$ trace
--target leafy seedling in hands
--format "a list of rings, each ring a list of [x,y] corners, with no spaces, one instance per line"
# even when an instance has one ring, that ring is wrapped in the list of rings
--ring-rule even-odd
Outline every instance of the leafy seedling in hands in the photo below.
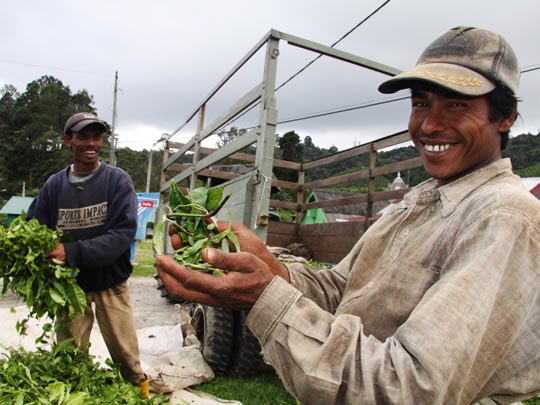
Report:
[[[175,252],[174,257],[177,262],[194,270],[204,271],[217,275],[222,275],[223,271],[213,267],[202,261],[202,250],[206,248],[216,248],[225,251],[229,251],[229,243],[233,246],[235,251],[239,253],[240,249],[237,237],[232,231],[230,226],[222,232],[217,232],[216,226],[213,217],[219,212],[231,195],[230,193],[223,198],[223,187],[209,189],[205,187],[195,188],[185,195],[180,190],[174,180],[171,184],[169,199],[169,205],[170,213],[165,216],[165,221],[173,222],[183,243],[183,247]],[[163,227],[158,225],[158,232],[162,237]],[[162,249],[162,246],[157,246],[155,250]],[[209,224],[208,218],[212,219]],[[161,239],[158,234],[157,239]],[[158,241],[158,245],[162,243]]]

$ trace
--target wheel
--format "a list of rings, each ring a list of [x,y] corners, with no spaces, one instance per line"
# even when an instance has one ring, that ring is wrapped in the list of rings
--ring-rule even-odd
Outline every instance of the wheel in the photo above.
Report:
[[[212,369],[216,375],[226,375],[233,349],[234,319],[234,315],[233,311],[220,308],[215,308],[200,304],[196,304],[192,312],[191,323],[195,331],[197,337],[201,343],[201,351],[204,359]]]
[[[235,311],[235,319],[234,346],[231,360],[228,372],[229,375],[238,376],[253,376],[265,371],[272,369],[264,360],[261,347],[256,337],[251,332],[246,325],[246,311]]]

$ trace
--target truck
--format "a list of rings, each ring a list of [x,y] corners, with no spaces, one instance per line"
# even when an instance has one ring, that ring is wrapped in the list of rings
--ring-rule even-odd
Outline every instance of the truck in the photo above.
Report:
[[[218,185],[232,195],[218,215],[218,219],[242,222],[268,245],[286,247],[293,243],[308,246],[313,254],[312,260],[327,263],[336,263],[344,257],[358,239],[377,217],[376,204],[400,199],[408,191],[406,187],[384,191],[375,192],[375,178],[421,167],[420,157],[415,156],[400,162],[377,167],[377,152],[409,142],[411,137],[406,130],[309,162],[293,162],[273,158],[278,121],[276,75],[281,43],[306,50],[345,63],[391,76],[397,74],[398,70],[338,49],[272,29],[239,61],[196,107],[180,127],[163,138],[163,158],[160,187],[160,208],[166,207],[172,181],[189,191],[201,184],[210,188]],[[191,322],[201,343],[203,356],[217,375],[253,375],[269,368],[264,359],[259,343],[244,324],[247,313],[183,302],[191,307]],[[260,52],[265,52],[261,80],[253,88],[242,95],[225,111],[210,123],[205,122],[206,106],[247,62]],[[258,107],[258,124],[218,148],[205,148],[202,144],[238,118]],[[321,179],[310,179],[309,171],[349,159],[355,159],[363,155],[368,157],[368,167],[354,172]],[[303,220],[309,211],[346,206],[358,207],[356,219],[338,222],[308,223]],[[352,194],[331,199],[306,201],[306,197],[315,190],[352,182],[366,182],[367,193]],[[197,115],[197,123],[194,135],[185,143],[174,142],[172,138],[188,127]],[[272,197],[272,189],[289,190],[296,195],[296,201],[283,201]],[[276,167],[296,172],[297,181],[288,181],[275,177]],[[294,213],[292,222],[272,221],[273,213],[285,210]],[[244,170],[224,170],[225,166],[243,165]],[[158,284],[164,297],[171,297],[158,279]],[[158,217],[164,213],[158,210]]]

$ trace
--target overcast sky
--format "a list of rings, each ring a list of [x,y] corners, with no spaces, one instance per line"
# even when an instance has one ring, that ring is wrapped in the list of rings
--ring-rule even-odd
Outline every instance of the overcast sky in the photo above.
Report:
[[[382,0],[196,0],[113,1],[43,0],[4,1],[0,21],[0,86],[11,83],[22,93],[28,83],[45,75],[55,76],[74,92],[85,89],[93,96],[98,115],[112,124],[115,72],[119,71],[116,130],[120,146],[138,150],[151,148],[163,133],[171,133],[179,128],[202,100],[231,68],[272,28],[330,46],[386,1]],[[421,52],[430,42],[450,28],[460,25],[476,26],[498,32],[506,38],[518,56],[522,69],[540,66],[540,0],[457,0],[451,1],[423,0],[392,0],[335,47],[401,70],[413,67]],[[276,93],[279,121],[397,98],[377,93],[376,89],[386,76],[348,64],[322,58]],[[409,101],[398,101],[376,107],[357,109],[346,113],[277,125],[279,134],[294,130],[302,137],[311,136],[316,145],[327,148],[333,145],[342,150],[405,129],[409,111]],[[513,128],[514,134],[540,131],[540,69],[522,75],[520,95],[520,118]],[[261,54],[261,58],[256,58],[208,105],[206,122],[210,122],[262,79]],[[281,42],[278,66],[278,84],[282,83],[316,56]],[[196,119],[171,139],[180,142],[192,137]],[[256,109],[233,124],[239,128],[255,125]]]

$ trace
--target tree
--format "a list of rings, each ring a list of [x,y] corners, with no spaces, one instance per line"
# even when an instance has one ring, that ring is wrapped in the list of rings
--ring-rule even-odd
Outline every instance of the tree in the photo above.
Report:
[[[281,159],[293,162],[302,162],[302,146],[299,135],[293,131],[289,131],[279,138],[278,143],[279,146]],[[288,181],[298,181],[298,176],[296,171],[288,169],[276,168],[275,172],[278,178]]]
[[[28,84],[25,91],[20,95],[12,85],[4,87],[0,101],[0,135],[3,147],[0,153],[0,165],[6,184],[5,188],[12,194],[16,194],[21,188],[21,184],[25,181],[27,189],[38,189],[50,175],[66,166],[71,159],[71,153],[63,145],[63,127],[65,122],[70,115],[79,111],[86,111],[95,112],[92,98],[85,89],[73,95],[68,86],[64,86],[60,80],[50,76],[44,76]]]
[[[221,148],[247,132],[247,130],[245,129],[237,129],[239,128],[233,126],[230,130],[226,130],[224,129],[217,133],[218,141],[217,139],[216,145],[217,149]]]

